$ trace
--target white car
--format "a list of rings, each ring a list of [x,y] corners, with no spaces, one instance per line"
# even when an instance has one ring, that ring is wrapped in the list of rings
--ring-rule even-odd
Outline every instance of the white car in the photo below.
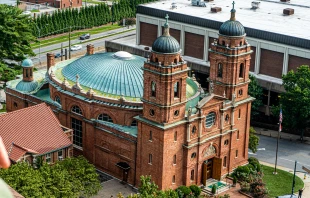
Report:
[[[31,12],[29,11],[25,11],[23,12],[22,13],[22,14],[27,15],[31,15]]]
[[[82,45],[75,45],[71,46],[70,50],[71,48],[71,51],[75,51],[80,50],[82,49]]]

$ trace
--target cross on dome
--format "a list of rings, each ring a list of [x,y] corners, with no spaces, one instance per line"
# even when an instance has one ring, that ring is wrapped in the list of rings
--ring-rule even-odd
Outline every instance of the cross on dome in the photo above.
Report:
[[[235,2],[233,0],[232,6],[233,4],[233,8],[231,9],[234,9]]]
[[[236,20],[235,15],[236,11],[234,7],[235,3],[235,1],[233,1],[232,4],[233,6],[231,10],[231,15],[230,19],[231,21],[235,21]]]
[[[169,26],[168,21],[169,17],[167,13],[165,17],[166,21],[164,25],[164,31],[163,36],[170,36],[169,30]]]

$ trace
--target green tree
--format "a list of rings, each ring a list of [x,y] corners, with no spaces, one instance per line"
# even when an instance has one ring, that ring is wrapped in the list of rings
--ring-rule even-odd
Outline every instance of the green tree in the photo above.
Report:
[[[63,161],[57,162],[52,166],[45,163],[39,168],[35,169],[26,163],[18,163],[12,166],[8,169],[0,169],[0,178],[2,178],[13,188],[26,197],[44,197],[48,198],[53,197],[58,198],[84,197],[89,197],[96,194],[101,187],[98,178],[98,176],[93,165],[89,164],[87,160],[81,156],[77,158],[67,158]]]
[[[256,132],[254,128],[252,127],[250,127],[249,142],[249,146],[248,146],[250,150],[254,153],[258,152],[257,151],[257,150],[259,143],[260,138],[256,135]]]
[[[158,187],[153,180],[152,182],[151,180],[151,176],[141,176],[140,178],[141,184],[139,188],[139,192],[142,197],[156,196],[157,195],[159,190],[158,191]]]
[[[263,104],[262,100],[263,90],[261,86],[257,84],[259,83],[254,75],[250,75],[250,81],[248,89],[248,94],[256,99],[251,103],[251,117],[252,119],[259,114],[259,106],[260,108]]]
[[[29,15],[24,15],[19,8],[3,4],[0,4],[0,36],[1,34],[0,41],[0,61],[4,62],[4,59],[8,59],[18,61],[22,61],[28,55],[32,56],[34,54],[30,46],[30,42],[34,41],[35,37],[32,34],[32,29],[33,22]]]
[[[282,76],[283,84],[285,91],[284,93],[281,93],[280,102],[282,105],[283,123],[284,127],[290,130],[294,130],[298,131],[301,136],[301,141],[303,138],[303,133],[305,129],[309,124],[310,112],[310,69],[308,65],[303,65],[298,67],[296,71],[291,70],[287,74]]]

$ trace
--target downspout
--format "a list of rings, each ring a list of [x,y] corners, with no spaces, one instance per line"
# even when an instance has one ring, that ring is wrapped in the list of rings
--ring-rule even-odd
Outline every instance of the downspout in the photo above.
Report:
[[[136,184],[136,177],[137,171],[136,173],[137,159],[137,148],[138,150],[137,146],[139,139],[138,141],[138,137],[137,140],[135,144],[135,166],[134,170],[135,168],[134,175],[134,185],[133,185],[135,188]],[[140,126],[142,125],[140,124],[139,124]],[[139,130],[138,131],[139,133]]]

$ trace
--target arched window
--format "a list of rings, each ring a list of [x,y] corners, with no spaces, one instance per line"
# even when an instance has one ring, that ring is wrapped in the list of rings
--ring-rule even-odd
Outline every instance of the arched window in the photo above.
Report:
[[[244,64],[242,63],[240,64],[239,73],[239,78],[243,78],[244,66]]]
[[[207,115],[205,123],[207,128],[211,128],[215,123],[216,116],[215,112],[211,112]]]
[[[178,99],[179,95],[179,82],[176,82],[174,85],[174,97],[177,97]]]
[[[30,71],[30,77],[32,77],[32,68]]]
[[[173,159],[173,163],[175,166],[176,162],[176,155],[174,155]]]
[[[149,154],[149,164],[152,164],[152,154]]]
[[[75,105],[75,106],[72,107],[71,111],[74,113],[78,114],[83,115],[82,110],[79,108],[81,107],[79,107]]]
[[[197,156],[196,152],[193,152],[191,155],[192,160],[193,159],[196,158],[196,154]]]
[[[223,71],[223,64],[222,63],[218,63],[218,75],[216,76],[221,77],[222,77]]]
[[[28,77],[28,69],[24,69],[26,70],[26,77]]]
[[[172,180],[173,185],[175,182],[175,175],[173,175]]]
[[[152,135],[152,131],[150,131],[149,137],[149,141],[152,141],[153,139]]]
[[[193,180],[194,180],[194,170],[191,170],[191,175],[190,179]]]
[[[152,97],[156,97],[156,84],[153,80],[151,83],[151,95]]]
[[[155,58],[155,62],[158,62],[158,58]]]
[[[192,132],[194,134],[195,134],[197,130],[195,125],[194,127],[193,125]]]
[[[55,96],[55,101],[59,104],[61,104],[61,100],[59,96]]]
[[[111,122],[113,123],[113,121],[111,117],[109,115],[105,114],[100,114],[97,119],[102,121]]]
[[[227,165],[226,166],[227,162],[227,157],[225,155],[223,162],[223,167],[226,167]]]
[[[225,46],[225,41],[222,41],[222,45]]]
[[[177,131],[175,131],[174,136],[174,141],[177,141]]]
[[[131,126],[137,126],[137,121],[135,119],[131,124]]]

